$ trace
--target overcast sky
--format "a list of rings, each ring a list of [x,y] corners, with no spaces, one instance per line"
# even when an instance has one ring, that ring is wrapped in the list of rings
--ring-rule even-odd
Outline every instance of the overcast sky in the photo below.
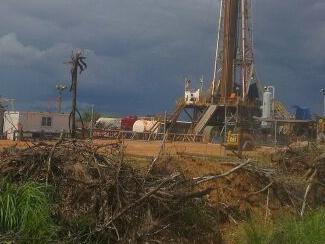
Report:
[[[69,67],[63,63],[69,59],[72,50],[78,48],[84,49],[87,56],[88,69],[81,75],[78,89],[80,106],[84,108],[93,103],[96,109],[102,112],[120,114],[149,114],[173,109],[176,100],[183,95],[184,78],[189,76],[195,84],[203,75],[207,87],[211,79],[215,45],[218,0],[54,0],[1,0],[0,18],[0,94],[5,97],[17,98],[17,107],[28,110],[45,110],[55,108],[55,84],[60,81],[69,85]],[[320,111],[322,98],[319,91],[325,84],[325,0],[253,0],[256,69],[262,82],[276,86],[278,97],[289,106],[297,104],[311,107],[315,113]],[[66,109],[69,103],[70,95],[67,91],[64,96]]]

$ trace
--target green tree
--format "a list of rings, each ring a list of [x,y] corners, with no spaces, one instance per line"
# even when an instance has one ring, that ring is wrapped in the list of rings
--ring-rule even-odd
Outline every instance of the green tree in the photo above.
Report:
[[[89,109],[83,112],[81,116],[82,116],[82,119],[84,123],[91,122],[92,112],[90,107]],[[94,118],[93,122],[97,121],[101,116],[102,118],[102,114],[94,111]]]

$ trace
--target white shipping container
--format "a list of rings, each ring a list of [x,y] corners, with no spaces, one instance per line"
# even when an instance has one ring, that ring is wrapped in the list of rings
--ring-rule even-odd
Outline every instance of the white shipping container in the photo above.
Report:
[[[7,139],[14,139],[15,132],[19,131],[28,132],[34,132],[55,133],[59,133],[63,131],[69,132],[69,114],[62,113],[46,112],[28,112],[10,111],[6,111],[4,115],[4,119],[3,134],[7,135]]]

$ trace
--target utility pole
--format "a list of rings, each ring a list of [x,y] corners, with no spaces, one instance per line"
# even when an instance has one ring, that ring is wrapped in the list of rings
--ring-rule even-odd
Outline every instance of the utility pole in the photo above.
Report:
[[[164,137],[166,135],[167,129],[167,111],[165,111],[164,116]]]
[[[323,96],[323,115],[325,118],[325,88],[323,88],[320,90]]]
[[[93,136],[93,132],[94,120],[94,105],[92,105],[91,108],[91,115],[90,130],[90,138],[92,141]]]
[[[59,94],[58,99],[58,113],[61,113],[62,107],[62,95],[63,91],[67,89],[67,86],[62,84],[58,84],[57,83],[56,88]]]
[[[70,92],[72,92],[72,110],[70,115],[71,121],[71,126],[70,131],[72,139],[73,138],[75,138],[76,134],[76,114],[78,110],[77,109],[77,90],[78,74],[78,70],[80,75],[87,67],[87,65],[85,62],[86,57],[82,55],[81,51],[77,51],[76,53],[72,53],[71,57],[71,61],[66,62],[71,65],[71,71],[70,69],[71,75],[71,83]]]

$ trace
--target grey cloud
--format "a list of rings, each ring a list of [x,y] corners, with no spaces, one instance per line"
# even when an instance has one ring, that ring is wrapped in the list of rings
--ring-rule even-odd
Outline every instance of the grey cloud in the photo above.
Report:
[[[62,63],[68,59],[73,48],[83,48],[87,54],[89,69],[80,76],[79,92],[81,104],[95,104],[97,108],[105,112],[136,113],[151,113],[172,109],[177,98],[182,95],[184,77],[188,76],[197,81],[203,74],[207,83],[211,78],[216,32],[217,0],[182,0],[176,1],[136,0],[54,0],[2,0],[0,12],[0,78],[2,86],[0,94],[17,98],[24,108],[41,108],[55,99],[55,83],[59,81],[69,82],[69,67]],[[289,105],[298,104],[307,105],[319,110],[319,98],[316,94],[324,82],[324,64],[325,18],[323,14],[325,6],[322,0],[254,0],[254,33],[256,48],[257,69],[262,81],[276,85],[279,97]],[[68,101],[68,93],[64,97]]]
[[[320,111],[321,103],[321,96],[318,90],[324,86],[324,45],[322,44],[325,40],[323,35],[325,26],[325,19],[323,15],[325,4],[320,0],[314,0],[310,1],[300,0],[283,1],[277,0],[271,1],[264,0],[260,1],[255,1],[255,40],[257,51],[257,66],[264,82],[271,82],[277,87],[278,95],[288,106],[296,104],[304,105],[312,107],[316,111]]]

